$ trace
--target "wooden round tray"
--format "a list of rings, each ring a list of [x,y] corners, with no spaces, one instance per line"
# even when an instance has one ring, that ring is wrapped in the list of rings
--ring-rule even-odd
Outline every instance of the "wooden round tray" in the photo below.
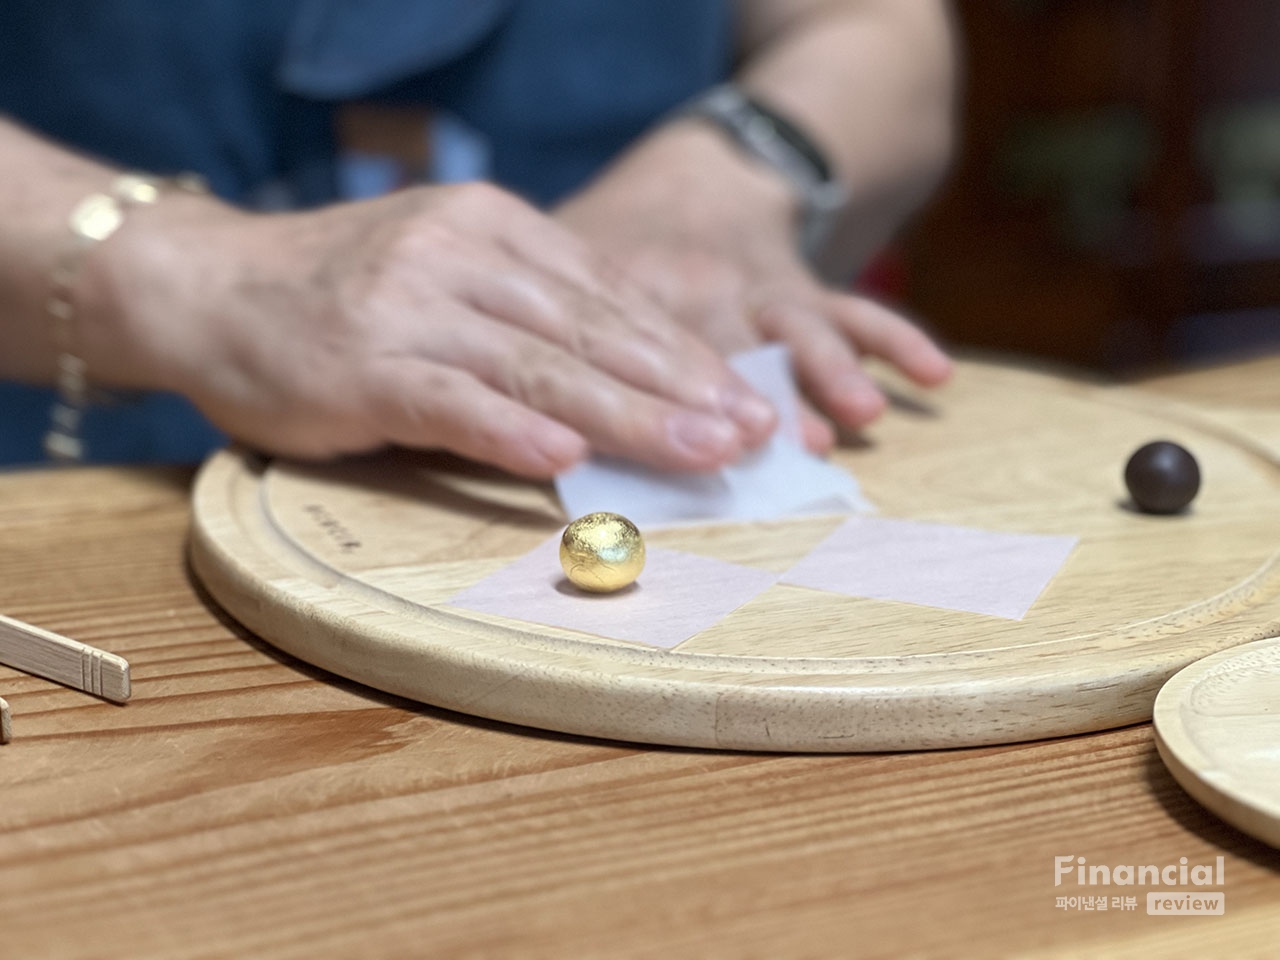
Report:
[[[263,461],[233,450],[214,455],[198,477],[194,495],[193,566],[216,600],[255,633],[312,664],[386,691],[475,715],[580,734],[701,747],[802,751],[867,751],[952,747],[1063,735],[1147,720],[1159,687],[1179,668],[1221,648],[1280,633],[1280,461],[1255,417],[1247,434],[1219,418],[1144,395],[991,364],[964,363],[944,393],[896,402],[866,444],[836,453],[884,515],[1015,532],[1077,535],[1078,548],[1022,621],[841,596],[779,584],[671,651],[449,608],[446,599],[546,540],[565,523],[550,486],[525,483],[449,457],[404,452],[322,466]],[[783,572],[841,521],[827,517],[653,531],[648,543]],[[1131,451],[1162,436],[1186,444],[1200,460],[1206,484],[1191,513],[1172,517],[1145,516],[1126,507],[1120,473]]]
[[[1153,711],[1158,751],[1176,780],[1201,803],[1238,828],[1280,849],[1280,639],[1262,640],[1212,655],[1181,670],[1160,691]]]

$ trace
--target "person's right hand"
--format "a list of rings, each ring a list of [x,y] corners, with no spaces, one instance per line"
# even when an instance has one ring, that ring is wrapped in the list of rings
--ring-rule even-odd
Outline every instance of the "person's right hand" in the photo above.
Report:
[[[675,470],[707,470],[726,464],[769,436],[775,413],[702,342],[667,318],[645,296],[609,271],[570,231],[495,186],[469,184],[418,188],[371,201],[294,214],[261,215],[238,212],[212,199],[170,194],[153,208],[134,208],[122,230],[91,253],[81,278],[79,334],[91,374],[104,384],[175,390],[187,395],[215,424],[234,437],[271,452],[314,458],[366,451],[388,444],[444,449],[532,477],[549,477],[581,459],[589,448]]]

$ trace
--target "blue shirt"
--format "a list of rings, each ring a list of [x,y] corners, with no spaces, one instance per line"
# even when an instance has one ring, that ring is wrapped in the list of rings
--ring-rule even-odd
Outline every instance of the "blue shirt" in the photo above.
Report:
[[[487,138],[494,180],[540,204],[550,204],[571,192],[667,111],[728,73],[732,38],[730,0],[111,0],[3,0],[0,4],[0,111],[65,144],[121,166],[159,173],[199,171],[222,198],[249,206],[284,196],[291,205],[313,205],[337,199],[334,105],[355,99],[418,103],[450,112]],[[99,461],[194,461],[222,440],[180,397],[149,395],[92,410],[84,429],[90,456]],[[38,461],[52,391],[0,382],[0,464]]]

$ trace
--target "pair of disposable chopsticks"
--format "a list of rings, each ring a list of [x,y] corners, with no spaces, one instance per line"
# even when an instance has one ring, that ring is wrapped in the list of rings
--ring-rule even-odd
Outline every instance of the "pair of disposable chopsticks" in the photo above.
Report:
[[[112,701],[122,703],[130,697],[130,675],[128,662],[119,656],[0,614],[0,664],[43,677]],[[0,743],[8,742],[11,736],[11,718],[7,703],[0,699]]]

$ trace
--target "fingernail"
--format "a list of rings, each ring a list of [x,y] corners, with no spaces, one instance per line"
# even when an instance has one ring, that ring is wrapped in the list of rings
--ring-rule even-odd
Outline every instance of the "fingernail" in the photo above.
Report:
[[[878,387],[864,377],[855,375],[845,379],[840,388],[840,394],[844,404],[860,422],[868,421],[880,415],[886,406],[886,401]]]
[[[671,416],[668,421],[668,430],[672,443],[687,453],[703,458],[724,459],[739,447],[739,436],[737,428],[729,421],[693,412],[683,412]]]
[[[934,383],[942,383],[951,377],[954,372],[954,364],[952,360],[944,354],[939,354],[939,361],[936,365],[937,372],[933,378]]]
[[[804,423],[803,432],[805,443],[810,452],[821,455],[827,455],[835,445],[836,435],[834,428],[826,421],[815,416],[806,419]]]
[[[728,386],[721,392],[721,408],[735,421],[755,436],[772,430],[777,421],[777,415],[772,405],[762,397],[744,388],[736,386]]]

